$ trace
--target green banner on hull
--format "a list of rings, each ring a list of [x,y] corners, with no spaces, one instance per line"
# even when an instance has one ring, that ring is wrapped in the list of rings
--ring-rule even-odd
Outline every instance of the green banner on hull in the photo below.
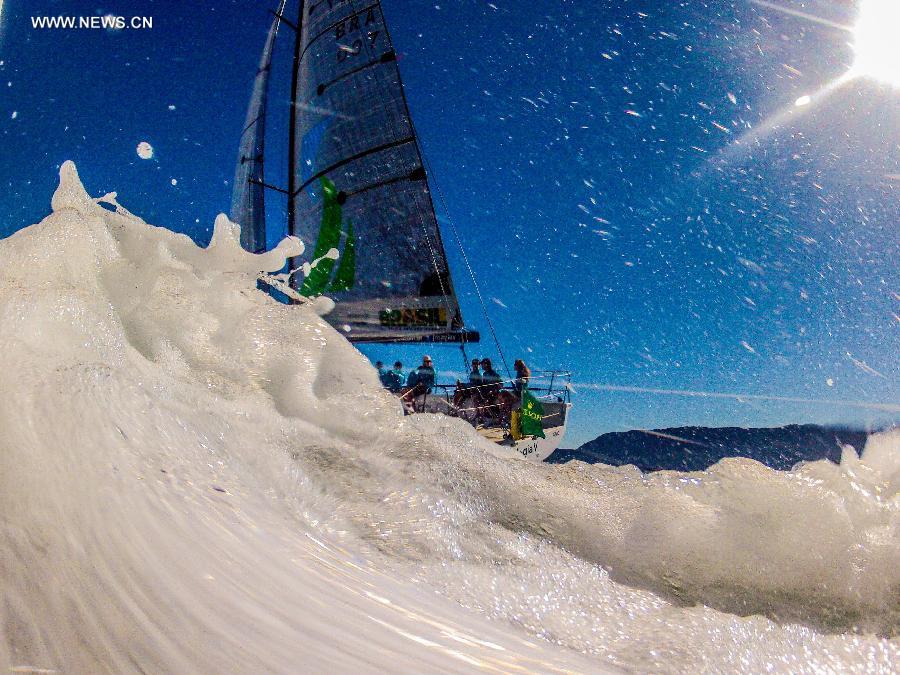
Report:
[[[520,425],[521,432],[523,436],[531,436],[545,438],[543,427],[543,416],[544,412],[542,403],[538,400],[525,388],[522,393]]]

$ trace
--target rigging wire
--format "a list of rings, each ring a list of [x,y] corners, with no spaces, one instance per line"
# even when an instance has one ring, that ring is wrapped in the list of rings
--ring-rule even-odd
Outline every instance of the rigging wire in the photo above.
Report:
[[[422,222],[422,231],[432,259],[432,265],[435,271],[448,317],[455,314],[451,310],[449,299],[450,295],[445,287],[444,276],[438,263],[436,249],[444,249],[430,188],[426,179],[426,193],[435,221],[435,230],[437,237],[437,247],[433,246],[425,222]],[[402,76],[398,62],[394,58],[393,65],[399,87],[399,97],[412,133],[413,141],[416,152],[424,168],[429,169],[409,107],[402,81]],[[381,15],[381,20],[387,42],[391,50],[395,52],[395,48],[381,2],[376,3]],[[464,361],[464,369],[468,372],[468,359],[465,349],[465,325],[460,332],[461,338],[460,347]],[[387,100],[385,86],[376,74],[375,78],[375,85],[383,95],[384,100]],[[364,38],[363,45],[370,57],[374,57],[374,44]],[[350,0],[351,11],[354,15],[362,12],[357,12],[355,0]],[[449,264],[448,262],[446,272],[448,282],[452,285],[449,274]],[[455,316],[461,318],[457,299],[457,309]]]
[[[427,174],[433,177],[433,185],[428,186],[436,192],[461,254],[481,305],[482,311],[508,377],[512,377],[509,367],[487,309],[485,302],[457,230],[448,210],[444,196],[428,158],[421,144],[421,138],[417,132],[413,118],[410,112],[403,87],[399,65],[395,60],[395,65],[402,98],[407,116],[415,141],[417,151]],[[393,41],[390,36],[386,18],[379,2],[379,7],[382,13],[382,23],[389,43],[393,50]],[[460,347],[462,351],[467,372],[469,365],[465,349],[465,341],[464,336]],[[440,273],[438,275],[442,290],[447,298]],[[440,242],[440,229],[436,221],[439,244]]]
[[[484,316],[508,377],[512,377],[509,367],[492,322],[488,313],[486,304],[458,232],[449,211],[438,181],[435,177],[434,186],[447,220],[450,225],[455,240],[459,249],[480,303]],[[435,175],[430,163],[422,151],[421,156],[428,172],[433,176]]]
[[[501,346],[473,271],[455,225],[451,217],[438,181],[433,177],[433,184],[428,187],[436,190],[440,202],[457,244],[461,252],[463,259],[481,305],[482,311],[508,377],[511,377],[511,372]],[[403,87],[399,64],[395,61],[395,66],[403,102],[408,121],[414,137],[417,151],[427,174],[436,176],[424,150],[412,116],[410,112]],[[393,42],[380,1],[378,4],[382,14],[382,22],[388,42],[393,50]],[[465,349],[464,329],[463,336],[460,346],[463,356],[466,371],[468,371],[469,364]],[[448,297],[443,286],[443,279],[437,269],[439,282],[445,299]],[[439,226],[437,222],[438,242],[441,243]],[[353,10],[354,0],[351,0],[351,7]]]

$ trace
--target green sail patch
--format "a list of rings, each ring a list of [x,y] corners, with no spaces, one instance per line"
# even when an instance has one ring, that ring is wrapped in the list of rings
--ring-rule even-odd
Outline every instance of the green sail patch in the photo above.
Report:
[[[299,292],[306,297],[320,296],[324,291],[335,292],[346,291],[352,288],[355,282],[355,269],[356,265],[355,240],[352,223],[348,221],[346,233],[341,231],[342,208],[338,198],[338,191],[334,183],[327,178],[322,177],[323,204],[322,217],[319,233],[313,255],[313,260],[320,260],[306,278]],[[340,263],[333,280],[331,279],[335,264],[335,260],[328,258],[322,259],[330,250],[339,248],[342,233],[346,238],[343,253],[339,256]]]
[[[354,235],[352,221],[347,221],[346,238],[344,249],[341,255],[337,272],[331,284],[327,290],[331,292],[349,291],[355,283],[355,268],[356,264],[355,245]]]

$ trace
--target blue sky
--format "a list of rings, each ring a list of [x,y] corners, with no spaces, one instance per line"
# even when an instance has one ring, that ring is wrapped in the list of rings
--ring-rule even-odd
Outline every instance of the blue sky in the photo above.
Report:
[[[794,104],[844,73],[853,60],[852,33],[745,1],[680,3],[640,1],[420,2],[384,1],[410,105],[433,176],[466,248],[508,360],[523,357],[534,368],[571,368],[577,401],[567,446],[578,444],[604,431],[682,425],[764,425],[811,421],[874,424],[895,418],[897,413],[832,401],[898,403],[898,224],[900,220],[900,89],[864,80],[853,80],[828,97],[801,108]],[[4,0],[0,19],[0,237],[46,215],[60,162],[73,158],[92,193],[118,190],[122,203],[149,222],[185,232],[205,244],[217,213],[228,210],[238,137],[268,20],[265,3],[252,2],[36,2]],[[56,31],[31,29],[31,16],[110,13],[153,17],[151,31]],[[277,153],[286,122],[289,45],[283,39],[277,49],[269,146]],[[452,235],[444,234],[467,322],[487,336],[487,327]],[[802,10],[838,24],[853,24],[856,8],[849,2],[806,2]],[[735,393],[809,400],[732,399],[605,390],[608,385],[648,389]],[[372,359],[419,361],[421,347],[365,347]],[[459,367],[462,358],[452,346],[428,349],[445,371]],[[269,158],[268,175],[276,183],[286,164],[286,152]],[[752,137],[783,109],[793,110],[780,128]],[[154,159],[140,160],[134,149],[141,140],[154,145]],[[282,222],[284,204],[269,200],[270,221]],[[485,341],[474,355],[497,357],[495,348]]]

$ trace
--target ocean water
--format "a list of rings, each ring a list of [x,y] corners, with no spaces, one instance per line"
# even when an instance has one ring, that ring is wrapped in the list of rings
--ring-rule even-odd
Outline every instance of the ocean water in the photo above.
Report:
[[[146,224],[107,196],[103,206],[86,194],[71,163],[65,163],[48,218],[0,242],[0,665],[12,671],[292,672],[338,670],[413,672],[442,670],[723,672],[893,672],[898,664],[900,612],[900,432],[872,436],[862,453],[847,448],[840,464],[813,462],[779,473],[750,460],[725,459],[704,472],[642,474],[632,467],[534,464],[506,456],[457,419],[426,415],[405,417],[364,357],[321,319],[326,303],[288,308],[255,289],[258,270],[278,271],[303,245],[292,239],[262,257],[241,251],[235,226],[220,216],[210,247],[201,250],[186,237]]]

